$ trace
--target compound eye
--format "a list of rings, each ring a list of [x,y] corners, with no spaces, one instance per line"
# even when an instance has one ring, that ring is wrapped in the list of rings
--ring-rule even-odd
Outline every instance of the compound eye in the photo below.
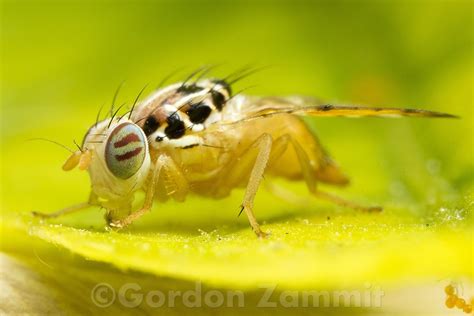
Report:
[[[106,142],[105,155],[106,165],[113,175],[121,179],[127,179],[136,174],[144,162],[147,149],[147,141],[141,129],[137,125],[130,123],[123,123],[114,128]]]

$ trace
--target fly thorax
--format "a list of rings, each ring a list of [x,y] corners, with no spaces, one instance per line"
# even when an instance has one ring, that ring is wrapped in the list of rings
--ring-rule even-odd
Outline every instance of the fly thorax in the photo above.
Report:
[[[204,132],[211,125],[222,120],[222,112],[230,96],[230,92],[222,81],[203,80],[192,84],[182,83],[164,89],[154,94],[155,97],[150,98],[140,105],[134,117],[137,118],[136,124],[141,127],[148,139],[151,148],[157,149],[166,147],[181,148],[193,148],[191,147],[202,145],[202,139],[199,135]]]

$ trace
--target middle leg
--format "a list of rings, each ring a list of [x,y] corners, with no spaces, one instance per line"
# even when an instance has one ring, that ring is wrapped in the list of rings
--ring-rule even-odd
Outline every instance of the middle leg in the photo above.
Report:
[[[253,204],[258,188],[263,177],[264,171],[270,156],[272,145],[272,137],[268,134],[264,134],[258,138],[255,144],[259,151],[252,170],[250,176],[242,204],[242,210],[246,212],[251,226],[258,237],[263,238],[267,236],[268,234],[262,231],[257,221],[253,212]]]
[[[260,227],[253,212],[254,199],[258,190],[272,150],[272,137],[265,133],[256,139],[243,153],[239,154],[227,168],[227,172],[221,176],[220,181],[215,184],[216,190],[216,195],[223,195],[230,189],[241,185],[245,183],[246,177],[249,177],[246,186],[244,197],[241,206],[241,213],[245,212],[248,218],[250,225],[257,236],[262,238],[268,236]]]

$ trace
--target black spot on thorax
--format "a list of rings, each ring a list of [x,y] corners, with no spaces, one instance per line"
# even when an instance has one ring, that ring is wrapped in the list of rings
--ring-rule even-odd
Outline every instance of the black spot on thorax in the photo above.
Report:
[[[152,134],[158,129],[160,125],[159,123],[154,116],[149,116],[146,120],[142,128],[146,136],[148,136]]]
[[[167,121],[168,125],[165,129],[165,133],[168,138],[173,139],[179,138],[185,134],[185,125],[183,121],[182,121],[177,113],[174,113],[167,117]]]
[[[190,121],[195,124],[199,124],[204,122],[209,116],[212,110],[209,106],[204,104],[205,103],[199,103],[195,104],[192,104],[186,112],[186,113],[189,117]]]
[[[224,95],[218,91],[212,90],[211,93],[211,95],[213,103],[217,110],[221,111],[224,106],[226,102],[226,99]]]

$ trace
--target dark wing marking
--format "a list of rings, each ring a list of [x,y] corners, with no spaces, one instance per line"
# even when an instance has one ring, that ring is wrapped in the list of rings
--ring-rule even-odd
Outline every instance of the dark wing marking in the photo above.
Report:
[[[331,116],[378,117],[399,117],[403,116],[412,117],[422,117],[445,118],[458,118],[457,116],[445,113],[426,110],[398,108],[389,108],[375,107],[335,105],[326,104],[328,105],[315,106],[311,106],[298,109],[289,109],[289,112],[295,114],[317,116]]]
[[[244,116],[240,121],[246,121],[284,113],[289,114],[314,116],[319,117],[410,117],[452,118],[459,118],[457,116],[450,114],[426,110],[398,108],[378,107],[372,107],[353,105],[343,105],[323,104],[319,101],[313,98],[299,97],[277,98],[279,97],[265,97],[261,98],[251,97],[249,100],[249,105]]]

